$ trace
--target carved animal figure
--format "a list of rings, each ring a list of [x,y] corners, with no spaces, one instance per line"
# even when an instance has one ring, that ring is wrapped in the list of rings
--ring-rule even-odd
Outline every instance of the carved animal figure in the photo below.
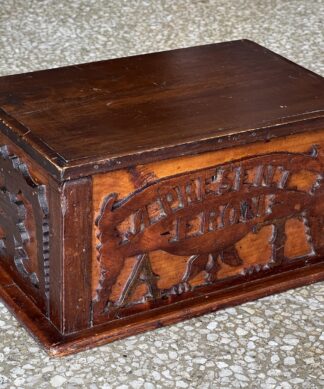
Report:
[[[285,223],[289,218],[298,217],[310,223],[309,232],[318,236],[322,225],[315,221],[316,207],[322,175],[322,168],[316,158],[317,152],[315,148],[308,154],[290,153],[275,153],[242,160],[200,171],[166,179],[139,190],[125,199],[118,202],[116,193],[107,196],[97,221],[100,243],[98,247],[101,270],[101,279],[95,303],[109,302],[109,296],[127,257],[140,256],[155,250],[162,250],[175,255],[190,257],[181,283],[172,289],[178,294],[190,289],[189,281],[203,270],[207,272],[207,281],[212,282],[216,279],[219,268],[217,258],[231,266],[241,266],[242,261],[235,249],[235,244],[250,232],[256,232],[266,225],[273,225],[273,255],[267,266],[281,263],[284,259],[285,231]],[[323,248],[314,246],[313,255]]]

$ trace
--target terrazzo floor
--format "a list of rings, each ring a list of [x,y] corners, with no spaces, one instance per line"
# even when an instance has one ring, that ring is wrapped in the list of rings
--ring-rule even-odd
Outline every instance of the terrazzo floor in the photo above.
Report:
[[[242,305],[114,343],[69,357],[58,359],[48,357],[0,303],[0,388],[121,388],[142,388],[146,389],[161,388],[261,388],[295,388],[316,389],[324,387],[324,284],[320,283]],[[245,0],[229,1],[195,0],[151,1],[129,0],[56,1],[0,0],[0,75],[9,74],[141,53],[243,38],[249,38],[319,73],[324,75],[324,2],[320,0],[290,1],[249,1]]]

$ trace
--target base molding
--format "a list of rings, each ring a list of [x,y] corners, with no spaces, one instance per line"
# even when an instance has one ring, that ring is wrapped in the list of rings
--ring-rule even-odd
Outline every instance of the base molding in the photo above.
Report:
[[[165,326],[207,313],[251,301],[290,289],[307,285],[324,280],[324,263],[317,263],[300,268],[269,276],[231,287],[160,308],[153,311],[141,313],[128,318],[120,319],[82,331],[64,336],[55,327],[42,313],[36,306],[19,288],[16,284],[11,282],[7,274],[2,272],[0,276],[0,298],[19,321],[45,349],[51,356],[63,356],[71,354],[133,335]]]

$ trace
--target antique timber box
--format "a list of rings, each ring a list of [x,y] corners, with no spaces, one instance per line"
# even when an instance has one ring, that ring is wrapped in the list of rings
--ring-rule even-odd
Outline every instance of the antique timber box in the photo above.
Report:
[[[324,190],[323,175],[324,153],[324,79],[250,41],[242,40],[9,76],[0,78],[0,296],[18,319],[52,354],[63,355],[225,307],[324,279]]]

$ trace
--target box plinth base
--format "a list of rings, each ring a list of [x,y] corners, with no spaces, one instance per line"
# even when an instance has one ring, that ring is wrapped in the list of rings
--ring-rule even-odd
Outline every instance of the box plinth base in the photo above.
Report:
[[[29,298],[13,283],[8,282],[8,277],[4,272],[0,276],[0,298],[20,322],[45,349],[52,356],[64,356],[115,341],[129,336],[158,328],[213,311],[251,301],[290,289],[307,285],[324,280],[324,263],[317,263],[305,267],[266,277],[252,281],[243,285],[240,284],[226,289],[197,297],[192,300],[179,303],[127,318],[118,320],[83,331],[65,336],[60,333],[55,327],[41,312]]]
[[[99,62],[0,78],[0,295],[17,318],[52,355],[65,355],[128,336],[324,279],[324,79],[250,41],[237,41]]]

